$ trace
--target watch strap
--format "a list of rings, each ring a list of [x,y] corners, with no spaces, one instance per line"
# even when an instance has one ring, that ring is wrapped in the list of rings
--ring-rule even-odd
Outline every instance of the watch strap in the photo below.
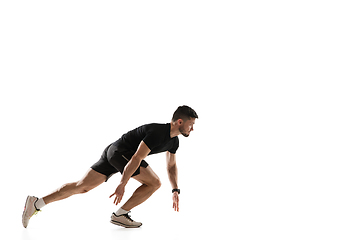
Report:
[[[177,192],[178,192],[179,195],[180,193],[180,189],[174,189],[173,188],[172,193]]]

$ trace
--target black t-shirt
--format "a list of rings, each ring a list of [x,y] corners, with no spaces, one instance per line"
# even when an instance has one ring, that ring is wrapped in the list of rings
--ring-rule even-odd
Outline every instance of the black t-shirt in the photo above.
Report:
[[[170,123],[166,124],[158,124],[154,123],[152,124],[146,124],[128,132],[115,142],[111,145],[118,147],[119,151],[130,151],[134,153],[136,152],[141,141],[143,141],[148,146],[151,151],[149,155],[167,151],[171,153],[175,154],[179,146],[179,141],[177,136],[170,139],[170,131],[171,127]]]

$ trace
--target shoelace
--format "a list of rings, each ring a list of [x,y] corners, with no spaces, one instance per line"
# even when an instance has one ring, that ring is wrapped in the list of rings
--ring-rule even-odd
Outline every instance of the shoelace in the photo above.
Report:
[[[132,222],[133,222],[135,221],[131,219],[130,214],[129,216],[130,211],[127,213],[122,215],[131,221]]]

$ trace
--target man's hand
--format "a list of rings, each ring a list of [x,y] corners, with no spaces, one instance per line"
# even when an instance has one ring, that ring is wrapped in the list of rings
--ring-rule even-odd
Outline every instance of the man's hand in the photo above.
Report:
[[[116,189],[114,193],[108,198],[110,198],[115,195],[116,195],[115,197],[114,204],[116,205],[121,202],[123,196],[125,191],[125,186],[122,184],[120,184]]]
[[[173,201],[173,207],[175,211],[179,212],[179,196],[178,192],[174,192],[172,197]]]

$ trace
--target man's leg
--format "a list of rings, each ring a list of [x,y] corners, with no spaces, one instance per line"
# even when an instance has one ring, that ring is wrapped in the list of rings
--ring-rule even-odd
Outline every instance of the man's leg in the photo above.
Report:
[[[133,194],[129,199],[122,207],[123,210],[129,211],[133,208],[147,200],[156,190],[160,188],[161,184],[159,177],[156,174],[151,168],[152,167],[148,166],[145,168],[141,167],[140,170],[140,174],[137,175],[133,177],[135,179],[141,183],[143,183],[142,184]]]
[[[75,194],[85,193],[98,186],[106,180],[106,176],[100,173],[99,173],[92,169],[89,169],[82,179],[76,182],[70,183],[65,184],[58,189],[52,193],[44,197],[43,199],[46,205],[47,204],[64,199],[69,197]]]
[[[92,169],[90,169],[85,175],[82,179],[77,182],[65,184],[57,190],[41,199],[35,197],[29,196],[28,197],[25,204],[25,208],[23,213],[22,220],[23,226],[26,228],[30,219],[34,214],[38,212],[40,207],[38,206],[38,202],[43,201],[42,205],[43,205],[60,200],[64,199],[73,195],[81,193],[85,193],[96,187],[102,183],[106,180],[106,176],[97,172]]]
[[[112,214],[111,219],[111,223],[122,226],[127,228],[131,228],[140,227],[143,223],[133,221],[128,214],[129,211],[136,206],[142,203],[150,197],[161,185],[160,179],[151,168],[150,166],[145,167],[147,168],[140,167],[140,174],[132,177],[142,184],[133,194],[130,198],[117,212]]]

